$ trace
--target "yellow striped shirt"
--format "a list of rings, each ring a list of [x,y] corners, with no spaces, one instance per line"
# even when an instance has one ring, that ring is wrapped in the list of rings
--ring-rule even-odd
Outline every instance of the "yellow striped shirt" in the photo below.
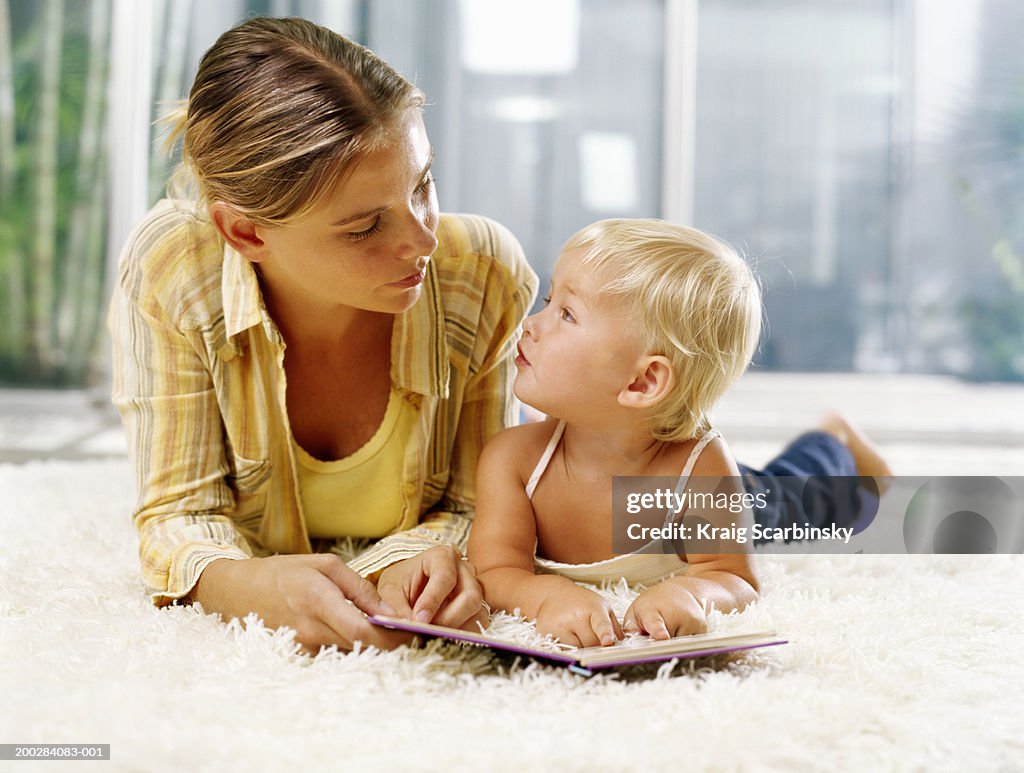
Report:
[[[215,559],[313,551],[304,523],[285,399],[284,342],[262,301],[257,277],[250,263],[224,243],[214,227],[185,206],[166,200],[159,202],[132,234],[123,251],[109,319],[113,343],[113,399],[122,415],[139,492],[133,518],[139,533],[142,576],[157,605],[188,595],[204,568]],[[395,532],[374,544],[350,564],[365,576],[441,542],[464,548],[473,512],[475,467],[484,442],[513,420],[512,382],[517,328],[533,301],[538,282],[510,231],[483,217],[443,214],[420,300],[394,320],[391,373],[393,386],[420,409],[419,420],[405,450],[401,488],[403,506]]]

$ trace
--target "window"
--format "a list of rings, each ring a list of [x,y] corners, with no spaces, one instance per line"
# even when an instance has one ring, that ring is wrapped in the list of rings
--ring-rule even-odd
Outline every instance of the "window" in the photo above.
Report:
[[[1010,0],[978,0],[948,4],[862,0],[855,3],[796,0],[766,4],[735,0],[700,0],[696,122],[696,224],[738,243],[756,259],[767,284],[766,303],[770,329],[758,361],[770,369],[954,373],[980,379],[1024,380],[1024,167],[1024,60],[1018,55],[1024,8]]]
[[[82,383],[88,372],[102,324],[106,249],[106,220],[109,189],[104,138],[109,35],[109,1],[65,4],[55,0],[36,2],[0,0],[0,320],[0,383],[27,383],[60,386]]]
[[[160,193],[169,167],[152,124],[161,106],[185,95],[200,56],[221,32],[250,13],[301,14],[368,44],[428,94],[425,121],[438,155],[434,166],[442,208],[491,215],[516,233],[545,283],[563,240],[599,217],[663,217],[689,222],[729,240],[754,260],[764,280],[769,327],[756,361],[764,369],[948,373],[979,379],[1024,380],[1024,59],[1019,54],[1024,6],[1014,0],[964,0],[940,5],[922,0],[526,0],[512,4],[480,0],[227,0],[223,2],[103,0],[80,3],[0,1],[0,382],[81,384],[100,341],[109,270],[130,227]]]

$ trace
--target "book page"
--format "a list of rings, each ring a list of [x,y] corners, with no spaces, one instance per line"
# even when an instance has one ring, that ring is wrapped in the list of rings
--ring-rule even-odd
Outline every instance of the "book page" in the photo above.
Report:
[[[647,662],[674,658],[716,654],[739,650],[785,643],[774,631],[758,631],[725,634],[715,632],[676,637],[665,640],[655,640],[648,637],[629,638],[611,646],[582,648],[571,651],[581,665],[590,666]]]
[[[765,631],[722,634],[713,632],[672,638],[667,640],[655,640],[645,636],[631,637],[614,645],[583,648],[565,647],[561,649],[549,649],[534,647],[480,633],[379,615],[368,618],[375,624],[390,628],[494,648],[500,650],[567,664],[577,664],[587,667],[602,667],[669,660],[674,657],[691,657],[787,643],[773,632]]]

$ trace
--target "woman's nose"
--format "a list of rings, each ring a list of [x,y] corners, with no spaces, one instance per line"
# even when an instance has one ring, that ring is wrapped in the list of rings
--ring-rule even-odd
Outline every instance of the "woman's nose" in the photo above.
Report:
[[[421,216],[413,212],[409,218],[402,251],[402,257],[409,259],[431,256],[439,244],[434,231],[436,227],[436,214],[433,218],[429,216]]]
[[[433,221],[428,220],[418,220],[418,228],[417,232],[418,240],[419,256],[431,256],[439,244],[435,234],[436,222],[436,215]]]

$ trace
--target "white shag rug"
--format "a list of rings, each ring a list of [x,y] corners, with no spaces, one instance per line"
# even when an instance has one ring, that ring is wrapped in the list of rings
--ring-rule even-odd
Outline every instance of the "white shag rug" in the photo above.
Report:
[[[356,770],[805,770],[1024,770],[1024,561],[1021,557],[795,556],[761,558],[764,598],[746,613],[712,620],[720,628],[774,628],[790,637],[791,644],[736,656],[585,679],[555,667],[493,658],[488,652],[436,644],[391,652],[323,653],[314,659],[298,655],[289,634],[225,623],[190,608],[154,609],[138,581],[135,536],[128,515],[134,495],[127,462],[38,463],[0,468],[0,743],[110,743],[111,761],[60,765],[59,769],[147,771]],[[528,625],[503,616],[492,628],[531,637]],[[624,605],[629,594],[621,588],[611,593]]]

